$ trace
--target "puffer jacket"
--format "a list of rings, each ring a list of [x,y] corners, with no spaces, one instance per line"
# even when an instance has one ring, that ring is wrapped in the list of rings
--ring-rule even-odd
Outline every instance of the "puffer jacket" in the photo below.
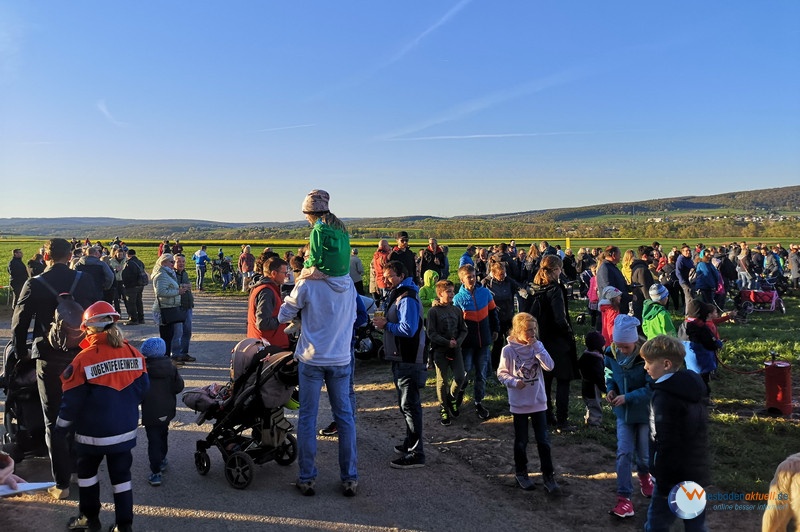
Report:
[[[176,416],[176,395],[184,389],[184,381],[169,357],[163,356],[146,358],[146,364],[150,387],[142,402],[142,425],[166,424]]]
[[[616,344],[612,345],[606,349],[604,366],[607,392],[614,392],[618,395],[625,395],[625,404],[613,408],[617,418],[628,424],[649,423],[651,411],[650,402],[652,391],[649,385],[652,381],[644,368],[644,361],[638,353],[639,347],[637,346],[633,353],[626,357],[617,351]]]
[[[180,307],[181,299],[179,291],[179,285],[174,271],[170,268],[161,266],[152,277],[152,283],[156,299],[156,305],[162,308]]]

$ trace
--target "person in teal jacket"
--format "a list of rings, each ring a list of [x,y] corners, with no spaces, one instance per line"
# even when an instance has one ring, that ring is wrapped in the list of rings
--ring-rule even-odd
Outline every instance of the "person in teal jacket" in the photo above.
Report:
[[[634,513],[631,497],[633,490],[631,479],[632,466],[635,462],[640,482],[642,494],[646,497],[652,496],[653,484],[649,471],[649,451],[651,410],[650,401],[652,392],[648,383],[652,381],[645,370],[644,361],[639,353],[639,339],[637,331],[639,320],[626,314],[617,315],[614,323],[613,342],[606,350],[605,369],[607,393],[606,398],[611,404],[617,419],[617,445],[616,462],[617,484],[617,502],[611,513],[621,518],[633,517]]]
[[[669,292],[667,288],[658,283],[654,283],[649,290],[650,299],[644,302],[642,318],[642,328],[645,335],[648,340],[660,335],[677,336],[677,331],[667,308],[669,297]]]

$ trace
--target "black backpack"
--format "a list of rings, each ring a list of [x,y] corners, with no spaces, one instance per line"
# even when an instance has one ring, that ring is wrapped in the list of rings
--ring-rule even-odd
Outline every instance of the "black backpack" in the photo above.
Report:
[[[56,297],[57,303],[53,320],[47,333],[48,342],[54,349],[67,352],[77,349],[86,334],[81,328],[84,309],[73,297],[73,293],[82,275],[78,270],[68,293],[59,293],[41,276],[35,277]]]

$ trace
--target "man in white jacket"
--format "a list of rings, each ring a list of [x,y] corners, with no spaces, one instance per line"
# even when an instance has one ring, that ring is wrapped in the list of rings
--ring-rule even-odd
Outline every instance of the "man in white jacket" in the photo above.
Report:
[[[291,321],[302,310],[302,331],[295,352],[295,358],[298,362],[300,405],[297,431],[299,476],[296,485],[303,495],[314,495],[315,481],[318,472],[315,465],[316,447],[316,426],[321,387],[325,383],[332,411],[338,429],[340,474],[344,496],[355,496],[357,488],[357,460],[355,419],[350,400],[351,344],[353,326],[356,316],[356,292],[350,275],[345,276],[298,280],[292,292],[284,301],[278,315],[278,322],[285,323]]]

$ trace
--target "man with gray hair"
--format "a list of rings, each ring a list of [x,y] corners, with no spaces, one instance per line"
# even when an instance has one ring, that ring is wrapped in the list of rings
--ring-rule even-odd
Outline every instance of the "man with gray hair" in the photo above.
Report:
[[[91,246],[86,249],[85,255],[79,259],[74,268],[77,271],[81,271],[87,274],[93,281],[96,291],[96,300],[102,300],[103,296],[113,285],[115,278],[114,273],[108,264],[101,260],[101,249],[97,246]],[[113,298],[109,298],[109,303],[113,303]]]

